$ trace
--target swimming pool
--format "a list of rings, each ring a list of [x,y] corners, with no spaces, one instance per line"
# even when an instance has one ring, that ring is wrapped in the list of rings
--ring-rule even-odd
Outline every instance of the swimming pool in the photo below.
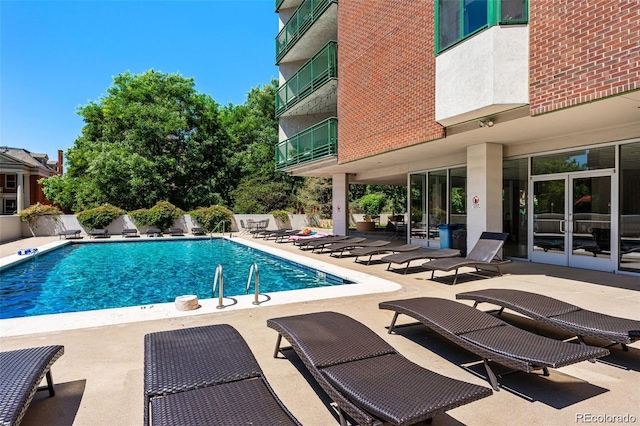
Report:
[[[202,240],[114,242],[91,244],[75,243],[37,256],[0,272],[0,319],[13,318],[170,302],[180,295],[195,294],[199,299],[210,298],[216,267],[221,263],[224,273],[225,297],[244,295],[251,264],[257,262],[260,273],[260,290],[262,294],[296,289],[348,284],[349,281],[225,239]]]

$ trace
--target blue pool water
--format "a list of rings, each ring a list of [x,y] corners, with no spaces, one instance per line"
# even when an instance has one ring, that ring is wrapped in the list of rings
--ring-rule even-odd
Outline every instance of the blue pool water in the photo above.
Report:
[[[121,243],[74,244],[43,254],[0,272],[0,318],[10,318],[172,302],[178,295],[195,294],[201,299],[212,297],[212,288],[216,267],[222,263],[224,275],[224,297],[244,295],[252,262],[258,263],[260,278],[260,293],[272,293],[286,290],[345,284],[341,278],[323,274],[284,259],[223,239],[212,240],[144,241]]]

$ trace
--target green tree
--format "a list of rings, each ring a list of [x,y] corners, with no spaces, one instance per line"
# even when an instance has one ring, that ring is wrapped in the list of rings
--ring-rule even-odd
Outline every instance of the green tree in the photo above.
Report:
[[[229,145],[229,139],[218,118],[218,106],[211,97],[196,92],[194,79],[150,70],[135,76],[127,72],[115,77],[105,96],[78,109],[78,114],[83,117],[85,124],[80,135],[66,154],[67,171],[64,176],[43,180],[45,194],[53,201],[73,210],[80,210],[107,203],[129,210],[152,207],[159,200],[167,200],[178,207],[187,209],[214,204],[220,201],[220,193],[226,191],[228,183],[226,179],[227,161],[223,153]]]

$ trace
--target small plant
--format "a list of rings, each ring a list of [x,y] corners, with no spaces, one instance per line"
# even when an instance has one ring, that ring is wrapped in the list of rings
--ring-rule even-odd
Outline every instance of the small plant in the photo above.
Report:
[[[54,206],[50,205],[43,205],[38,203],[20,211],[18,214],[20,217],[22,222],[26,222],[30,229],[33,235],[33,230],[37,228],[37,221],[39,217],[44,216],[52,216],[56,221],[58,216],[64,214],[60,209]]]
[[[167,201],[159,201],[156,205],[149,209],[141,209],[129,212],[129,216],[140,226],[155,227],[165,230],[173,226],[174,221],[184,214],[183,211]]]
[[[77,213],[76,217],[80,223],[84,228],[92,230],[105,228],[117,218],[127,213],[122,209],[109,204],[103,204],[103,205]]]
[[[212,205],[214,206],[199,208],[190,212],[191,217],[197,221],[200,226],[204,228],[208,232],[214,232],[217,226],[219,231],[231,229],[231,220],[234,213],[225,207],[217,205]],[[219,226],[222,221],[224,224],[224,228],[219,227]]]

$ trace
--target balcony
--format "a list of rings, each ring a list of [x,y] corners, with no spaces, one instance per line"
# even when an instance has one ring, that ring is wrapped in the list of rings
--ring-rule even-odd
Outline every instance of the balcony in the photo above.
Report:
[[[302,1],[298,0],[276,0],[275,5],[275,12],[279,12],[281,8],[289,8],[297,6]]]
[[[281,171],[304,164],[324,159],[333,156],[337,156],[337,118],[331,117],[303,131],[289,139],[281,142],[276,146],[276,170]]]
[[[276,38],[276,63],[301,60],[309,58],[309,52],[315,52],[323,46],[327,41],[337,39],[337,0],[305,0],[297,9],[282,29]]]
[[[330,41],[310,59],[285,83],[279,87],[276,96],[276,118],[284,115],[309,114],[334,111],[338,102],[336,96],[337,90],[337,45],[336,41]]]

